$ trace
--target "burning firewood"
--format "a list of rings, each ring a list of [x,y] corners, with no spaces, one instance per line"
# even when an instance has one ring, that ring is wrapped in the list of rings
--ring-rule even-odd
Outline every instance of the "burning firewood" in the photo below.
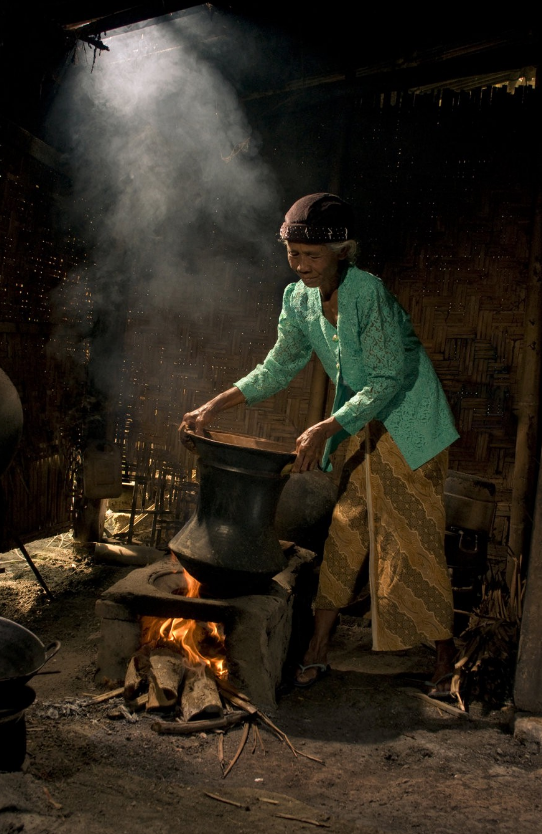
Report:
[[[148,681],[149,685],[149,696],[146,706],[146,710],[170,708],[177,704],[179,688],[185,669],[182,658],[178,652],[165,648],[156,648],[151,651],[149,661]]]
[[[142,669],[140,669],[141,663],[141,657],[135,654],[131,659],[126,672],[124,684],[124,697],[127,702],[130,702],[136,698],[143,684],[147,677],[146,670],[144,675]],[[149,664],[147,656],[145,659],[145,665],[147,669]]]
[[[214,717],[223,717],[224,713],[222,703],[214,676],[204,665],[198,668],[188,668],[185,675],[183,688],[181,694],[181,707],[185,721],[193,721],[199,719]]]

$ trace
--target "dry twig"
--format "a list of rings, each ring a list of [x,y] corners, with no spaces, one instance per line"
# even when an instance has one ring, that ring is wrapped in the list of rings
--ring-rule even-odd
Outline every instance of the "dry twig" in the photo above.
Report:
[[[223,778],[225,779],[232,769],[239,758],[243,750],[249,735],[250,726],[249,722],[245,722],[243,729],[243,733],[237,750],[233,758],[223,774]]]
[[[319,827],[329,828],[331,827],[329,824],[306,818],[302,818],[297,816],[286,814],[278,813],[274,816],[284,819],[292,820],[301,822]]]
[[[53,799],[48,788],[47,787],[43,787],[43,791],[45,796],[47,800],[51,805],[51,806],[57,810],[58,810],[62,809],[63,805],[59,803],[54,800]]]
[[[449,713],[454,715],[472,720],[472,716],[464,710],[437,699],[431,697],[423,693],[417,692],[410,692],[409,694],[422,700],[426,703],[430,704],[435,708]]]
[[[118,697],[124,694],[124,687],[120,687],[110,691],[93,697],[91,703],[95,704],[104,702],[111,699]]]
[[[225,699],[260,719],[262,723],[269,727],[280,740],[290,749],[294,756],[301,756],[321,764],[324,764],[323,760],[297,750],[293,745],[286,734],[275,725],[267,715],[254,706],[244,694],[239,692],[227,681],[220,679],[218,682],[219,689]]]
[[[218,795],[212,794],[213,793],[204,792],[204,795],[221,802],[230,805],[241,808],[246,807],[241,803],[227,799]]]
[[[224,735],[223,731],[217,731],[218,739],[218,756],[220,767],[223,772],[225,768],[224,747]]]
[[[266,753],[262,738],[257,725],[253,722],[252,726],[255,742],[257,742],[259,745],[264,756]]]

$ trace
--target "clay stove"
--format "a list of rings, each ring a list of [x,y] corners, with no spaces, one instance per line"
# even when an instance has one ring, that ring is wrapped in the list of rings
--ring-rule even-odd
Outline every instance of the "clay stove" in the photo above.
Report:
[[[146,567],[134,570],[103,593],[96,605],[96,613],[101,619],[101,636],[98,654],[97,682],[113,686],[122,686],[130,659],[140,647],[141,639],[140,617],[147,616],[162,618],[181,618],[224,624],[226,659],[230,681],[264,711],[276,708],[276,695],[290,647],[294,624],[308,616],[311,600],[311,581],[315,554],[291,544],[284,548],[288,566],[273,578],[266,592],[226,598],[188,598],[177,594],[183,583],[183,568],[173,555]]]
[[[200,487],[195,513],[169,544],[171,556],[158,563],[134,571],[107,591],[97,603],[97,613],[102,619],[102,637],[98,660],[100,681],[119,684],[123,681],[130,659],[140,647],[140,617],[173,618],[223,624],[225,638],[226,662],[230,680],[258,706],[268,709],[276,706],[275,693],[280,682],[291,639],[296,600],[297,610],[310,609],[312,565],[316,557],[311,551],[279,543],[274,524],[277,505],[295,455],[290,449],[263,439],[220,432],[206,432],[205,436],[190,436],[198,461]],[[201,585],[199,598],[183,596],[184,570]]]

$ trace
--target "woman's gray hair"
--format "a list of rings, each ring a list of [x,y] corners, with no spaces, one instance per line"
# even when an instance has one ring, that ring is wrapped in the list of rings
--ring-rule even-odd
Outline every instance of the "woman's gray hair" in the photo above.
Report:
[[[357,250],[357,242],[351,239],[343,242],[334,242],[325,244],[328,248],[337,254],[345,253],[349,264],[354,264],[356,260]]]

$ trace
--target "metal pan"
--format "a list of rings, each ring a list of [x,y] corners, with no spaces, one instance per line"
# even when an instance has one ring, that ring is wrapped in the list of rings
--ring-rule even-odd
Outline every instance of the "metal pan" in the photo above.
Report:
[[[45,647],[36,635],[26,628],[11,620],[0,617],[0,690],[23,685],[29,681],[57,652],[61,645],[59,641],[55,640]]]

